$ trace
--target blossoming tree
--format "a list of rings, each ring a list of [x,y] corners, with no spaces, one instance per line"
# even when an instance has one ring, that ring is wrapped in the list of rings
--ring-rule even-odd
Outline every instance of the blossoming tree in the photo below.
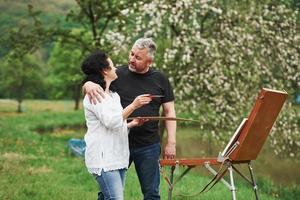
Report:
[[[259,90],[263,87],[287,91],[291,98],[300,89],[300,36],[297,30],[297,12],[283,5],[270,3],[262,6],[251,1],[244,13],[239,11],[233,6],[225,7],[216,1],[185,0],[185,1],[154,0],[150,3],[140,5],[142,14],[137,19],[136,33],[144,32],[146,36],[151,36],[162,42],[161,59],[157,61],[157,66],[169,74],[175,88],[176,97],[179,104],[177,108],[178,113],[188,111],[201,120],[201,129],[208,130],[207,135],[221,142],[225,142],[243,117],[247,116]],[[271,135],[271,144],[274,148],[275,153],[285,152],[292,157],[300,157],[300,136],[299,123],[300,115],[291,105],[291,100],[285,106],[277,123]]]

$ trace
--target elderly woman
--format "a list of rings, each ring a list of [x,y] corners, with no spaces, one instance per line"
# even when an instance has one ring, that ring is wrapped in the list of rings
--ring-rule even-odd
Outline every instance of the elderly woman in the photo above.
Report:
[[[120,102],[120,97],[111,86],[111,82],[117,79],[116,69],[111,60],[105,53],[98,51],[86,57],[81,67],[88,80],[98,84],[103,88],[105,96],[101,102],[96,104],[91,103],[86,94],[84,98],[83,103],[87,128],[87,132],[84,138],[86,143],[85,162],[88,172],[94,175],[102,191],[98,193],[98,199],[102,199],[104,195],[104,200],[112,199],[123,200],[123,194],[125,178],[125,173],[129,163],[128,127],[129,128],[143,124],[144,120],[136,119],[127,124],[126,120],[131,113],[136,109],[150,102],[151,98],[147,95],[141,95],[136,97],[132,103],[123,109]]]

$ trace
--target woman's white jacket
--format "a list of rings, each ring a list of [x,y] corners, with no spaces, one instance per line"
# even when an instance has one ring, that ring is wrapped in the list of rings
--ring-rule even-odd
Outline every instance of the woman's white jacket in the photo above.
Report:
[[[128,130],[126,120],[123,120],[122,113],[123,109],[121,105],[119,94],[112,92],[104,98],[101,103],[93,104],[89,100],[86,94],[84,98],[83,103],[87,129],[84,139],[86,143],[85,162],[88,171],[93,174],[101,175],[101,171],[109,171],[128,167],[129,159]]]

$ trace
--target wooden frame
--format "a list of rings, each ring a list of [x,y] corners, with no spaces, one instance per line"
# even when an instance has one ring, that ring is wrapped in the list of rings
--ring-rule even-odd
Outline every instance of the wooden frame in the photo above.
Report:
[[[288,96],[285,91],[280,91],[263,88],[259,94],[251,111],[248,118],[243,121],[224,150],[222,154],[215,158],[176,159],[166,160],[164,159],[160,160],[161,167],[171,166],[171,172],[168,179],[169,189],[168,199],[172,200],[172,192],[175,184],[186,174],[193,168],[197,166],[204,166],[220,180],[232,191],[232,199],[236,200],[236,190],[234,184],[233,171],[234,171],[244,178],[246,181],[252,185],[257,200],[259,199],[258,191],[253,169],[250,162],[256,159],[282,107]],[[235,164],[247,164],[251,179],[248,178],[235,167]],[[176,166],[188,167],[174,182],[174,171]],[[224,163],[226,166],[226,171],[221,175],[210,166],[214,165],[219,165],[223,166]],[[227,173],[227,169],[230,177],[230,183],[223,179],[223,176]]]

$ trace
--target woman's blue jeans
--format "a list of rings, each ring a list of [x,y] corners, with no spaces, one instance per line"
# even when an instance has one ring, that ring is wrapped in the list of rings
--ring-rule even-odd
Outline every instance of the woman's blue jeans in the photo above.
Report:
[[[151,145],[139,148],[136,148],[130,149],[130,159],[129,161],[130,165],[133,161],[134,162],[136,171],[138,176],[142,192],[144,196],[144,200],[159,200],[160,198],[159,190],[160,178],[159,164],[160,148],[160,143],[156,143]]]
[[[118,169],[120,170],[116,170],[104,172],[102,169],[101,176],[96,176],[96,180],[101,188],[101,192],[98,193],[98,200],[123,200],[124,198],[124,191],[125,175],[126,169]]]

